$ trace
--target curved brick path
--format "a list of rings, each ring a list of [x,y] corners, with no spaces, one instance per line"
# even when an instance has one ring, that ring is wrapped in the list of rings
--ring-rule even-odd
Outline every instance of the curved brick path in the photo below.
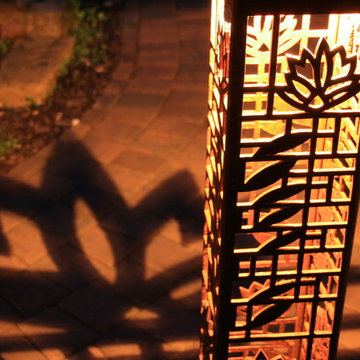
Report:
[[[202,193],[204,177],[205,133],[205,120],[207,101],[208,48],[210,7],[207,0],[128,0],[125,11],[122,58],[104,94],[83,117],[79,126],[63,135],[57,143],[15,168],[9,176],[0,178],[1,233],[0,242],[0,358],[28,360],[61,359],[81,360],[96,359],[162,359],[197,359],[198,348],[202,215]],[[356,272],[360,264],[354,256],[355,270],[351,280],[342,333],[340,360],[360,359],[357,341],[360,315],[357,296],[360,290]]]
[[[202,214],[202,191],[204,178],[205,122],[207,101],[208,41],[210,8],[207,2],[189,0],[141,1],[127,1],[124,24],[122,58],[104,94],[83,117],[80,125],[62,136],[58,142],[15,168],[9,176],[0,178],[1,194],[0,198],[2,235],[0,239],[0,359],[54,359],[195,359],[198,352]]]

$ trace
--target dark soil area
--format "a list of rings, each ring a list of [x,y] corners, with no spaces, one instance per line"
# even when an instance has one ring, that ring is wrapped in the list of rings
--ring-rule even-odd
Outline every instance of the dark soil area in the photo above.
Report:
[[[103,30],[106,37],[107,60],[103,63],[94,64],[89,61],[85,61],[74,66],[69,66],[69,71],[59,77],[53,94],[42,104],[36,104],[29,99],[29,106],[18,108],[0,108],[0,174],[4,174],[26,157],[32,156],[61,135],[65,129],[76,126],[85,110],[89,108],[102,93],[119,59],[119,50],[121,46],[121,25],[119,21],[121,13],[121,4],[119,0],[101,2],[101,8],[89,0],[87,6],[96,6],[99,11],[103,11],[106,15]]]

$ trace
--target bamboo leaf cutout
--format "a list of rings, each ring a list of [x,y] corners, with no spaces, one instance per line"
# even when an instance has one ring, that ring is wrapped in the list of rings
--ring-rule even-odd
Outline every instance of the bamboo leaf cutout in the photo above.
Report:
[[[295,133],[275,138],[274,140],[261,146],[254,155],[254,158],[261,158],[267,156],[272,155],[292,149],[308,140],[313,135],[309,132],[298,132],[300,133]]]
[[[273,163],[262,168],[253,174],[245,184],[241,185],[239,190],[240,192],[260,189],[272,184],[278,180],[282,178],[287,176],[290,170],[295,164],[297,160],[289,160],[285,161]]]
[[[306,185],[304,184],[295,184],[293,185],[289,185],[285,187],[277,188],[275,190],[271,190],[262,196],[257,199],[256,200],[253,205],[255,207],[260,207],[265,206],[271,203],[289,198],[297,194],[305,189]]]
[[[254,23],[252,26],[248,26],[247,53],[247,54],[251,56],[258,57],[260,52],[269,52],[271,47],[270,40],[268,35],[272,30],[272,16],[254,16]]]
[[[273,20],[271,16],[254,15],[254,21],[253,25],[248,24],[247,29],[248,36],[247,41],[247,47],[246,51],[248,55],[253,57],[258,58],[260,53],[266,53],[270,51],[271,45],[271,39],[268,34],[272,32]],[[295,30],[297,22],[297,20],[294,15],[281,15],[280,17],[278,49],[280,55],[289,49],[299,41],[300,32]]]
[[[282,283],[275,285],[277,286],[268,287],[263,290],[259,291],[250,299],[249,304],[256,305],[261,304],[268,300],[272,298],[280,295],[294,288],[295,284],[294,280],[289,280],[291,281],[285,281]]]
[[[252,328],[258,327],[269,323],[277,319],[289,309],[293,303],[292,301],[284,301],[276,304],[272,304],[259,311],[259,312],[255,314],[250,324]]]
[[[297,231],[292,231],[284,235],[282,235],[261,245],[258,252],[259,255],[270,254],[280,247],[286,246],[296,240],[302,236],[303,232],[302,230],[295,230]]]
[[[276,223],[278,223],[287,219],[294,215],[302,209],[302,205],[299,205],[295,206],[287,207],[278,211],[272,213],[264,218],[259,224],[259,225],[263,227],[272,225]]]

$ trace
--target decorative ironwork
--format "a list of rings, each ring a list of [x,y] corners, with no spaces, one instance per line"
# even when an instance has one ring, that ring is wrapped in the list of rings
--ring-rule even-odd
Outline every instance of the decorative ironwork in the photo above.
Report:
[[[345,291],[346,275],[349,266],[359,191],[360,63],[355,53],[360,47],[360,14],[302,15],[248,15],[246,33],[230,22],[232,7],[223,0],[214,0],[212,7],[213,14],[211,36],[206,193],[203,270],[202,318],[200,359],[307,360],[335,359],[338,336]]]
[[[219,258],[221,246],[221,231],[222,217],[221,210],[223,203],[223,199],[221,190],[223,186],[223,173],[225,141],[225,130],[227,118],[227,105],[229,57],[230,43],[229,23],[226,22],[223,16],[224,2],[220,0],[212,2],[212,13],[216,15],[212,16],[211,34],[209,92],[209,111],[208,115],[209,123],[207,138],[206,182],[205,191],[206,195],[205,212],[206,221],[204,232],[203,276],[202,301],[201,311],[203,320],[201,329],[202,347],[203,358],[211,358],[213,352],[214,336],[214,325],[216,321],[219,283],[217,271],[219,264]]]
[[[288,57],[289,72],[285,74],[287,86],[278,92],[281,97],[288,103],[299,109],[306,111],[323,111],[342,103],[357,94],[360,89],[359,81],[360,77],[355,71],[357,59],[356,54],[349,57],[346,56],[345,48],[341,45],[331,51],[327,41],[324,37],[318,45],[315,57],[307,48],[303,49],[300,59],[293,57]],[[298,73],[297,68],[305,69],[307,64],[312,74],[310,79]],[[344,66],[348,68],[343,75],[334,76],[335,69],[340,72]],[[339,56],[340,64],[336,64],[336,57]]]

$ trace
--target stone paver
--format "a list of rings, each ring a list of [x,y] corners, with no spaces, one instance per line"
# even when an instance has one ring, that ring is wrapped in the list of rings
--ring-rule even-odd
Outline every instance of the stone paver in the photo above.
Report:
[[[49,360],[61,359],[78,360],[120,359],[125,360],[195,360],[198,354],[201,256],[202,252],[203,196],[205,154],[208,64],[209,2],[204,0],[130,0],[125,3],[123,26],[124,39],[120,62],[102,96],[84,115],[79,126],[66,133],[54,144],[17,167],[7,177],[0,177],[1,234],[0,239],[0,359],[20,359]],[[359,291],[359,256],[355,256],[348,300],[346,304],[339,359],[347,360],[360,358],[360,349],[355,341],[359,335],[357,295]]]
[[[205,121],[207,102],[207,56],[209,21],[209,4],[201,4],[201,10],[194,19],[188,13],[183,2],[134,0],[126,2],[123,33],[124,39],[120,62],[102,96],[84,115],[79,126],[66,133],[54,144],[12,170],[9,176],[1,178],[1,229],[4,235],[0,242],[0,312],[0,359],[65,359],[74,360],[99,359],[146,360],[195,359],[198,351],[202,214],[202,188],[204,179]],[[194,40],[196,46],[191,56],[192,69],[186,56]],[[197,34],[196,41],[188,34],[193,31]]]
[[[95,224],[91,226],[78,236],[78,250],[84,253],[88,261],[95,261],[101,263],[105,266],[114,266],[122,259],[128,255],[129,249],[134,248],[130,244],[132,241],[128,238],[110,230]]]
[[[199,254],[194,254],[193,249],[171,241],[170,239],[160,235],[156,235],[152,237],[151,241],[147,246],[145,251],[146,265],[156,270],[166,272],[168,276],[175,277],[177,278],[182,276],[192,270],[192,268],[201,266],[201,263]],[[144,260],[144,253],[143,249],[138,249],[132,257],[133,260],[142,263]],[[192,267],[188,266],[192,263]]]
[[[68,32],[68,27],[64,18],[64,1],[51,1],[21,1],[1,2],[0,7],[0,27],[1,37],[13,39],[13,44],[8,54],[2,62],[0,72],[0,96],[2,105],[10,107],[30,105],[27,97],[39,103],[47,96],[52,89],[60,70],[72,54],[75,42],[74,37],[67,36]]]
[[[5,360],[20,360],[24,359],[35,360],[47,360],[48,358],[31,343],[20,330],[17,326],[13,325],[2,332],[0,332],[0,340],[1,358]]]
[[[193,272],[193,273],[189,275],[186,279],[175,286],[171,291],[169,295],[171,299],[181,303],[188,307],[188,308],[195,309],[199,308],[199,299],[201,292],[201,279],[199,278],[197,273]]]
[[[150,360],[160,359],[165,360],[166,358],[162,351],[162,343],[153,337],[148,333],[125,322],[122,326],[103,334],[101,338],[97,342],[98,349],[109,359]]]
[[[140,78],[146,77],[148,78],[152,77],[156,79],[156,83],[160,80],[172,80],[178,71],[178,66],[175,64],[168,64],[164,65],[156,64],[145,64],[141,65],[142,64],[138,65],[136,71],[136,75]]]
[[[60,307],[93,328],[102,331],[110,330],[123,321],[123,312],[130,306],[129,302],[111,289],[97,282],[92,282],[92,283],[76,290],[68,297],[61,302]]]
[[[117,279],[113,284],[113,289],[117,291],[128,299],[134,304],[139,307],[143,307],[153,302],[168,292],[174,284],[174,279],[170,277],[166,272],[156,270],[150,267],[146,267],[142,264],[125,260],[119,263],[120,264],[116,267]]]
[[[96,261],[96,266],[94,266],[95,260],[91,259],[91,260],[81,251],[73,248],[72,246],[67,245],[49,254],[47,254],[31,264],[32,271],[38,272],[42,272],[44,276],[59,284],[64,288],[71,290],[84,286],[99,276],[99,272],[97,270],[100,266]],[[60,268],[62,272],[58,272]]]
[[[23,319],[22,318],[21,314],[8,302],[2,297],[0,297],[0,311],[2,314],[6,314],[6,316],[2,317],[0,320],[0,334],[5,332],[5,331],[11,327],[14,322],[19,322]]]
[[[62,2],[58,2],[48,1],[39,3],[32,1],[27,1],[26,3],[16,2],[4,2],[0,4],[0,25],[2,36],[12,38],[18,36],[25,36],[29,37],[40,36],[44,36],[57,37],[66,35],[67,30],[62,17],[63,6]],[[18,6],[20,4],[29,6]]]
[[[68,60],[72,54],[75,42],[73,37],[63,36],[58,38],[48,37],[25,38],[15,41],[13,48],[2,62],[0,73],[0,96],[4,105],[8,107],[25,106],[29,104],[28,97],[40,104],[51,91],[61,68],[64,62]]]
[[[25,263],[29,265],[51,251],[53,251],[66,243],[67,239],[60,234],[52,235],[48,233],[41,232],[37,227],[34,227],[33,223],[25,219],[24,219],[10,230],[6,235],[11,247],[11,251],[17,254],[17,257]],[[46,238],[46,244],[44,244],[44,238]]]
[[[97,331],[86,326],[63,311],[55,307],[50,307],[39,313],[34,317],[20,323],[19,328],[36,346],[48,359],[64,359],[70,354],[93,342],[98,336]]]
[[[3,297],[17,309],[23,316],[33,316],[47,307],[54,304],[66,296],[68,292],[57,284],[35,272],[27,271],[21,271],[11,276],[1,279],[0,286],[0,291]]]
[[[140,126],[133,125],[130,123],[119,124],[115,122],[110,120],[105,122],[101,124],[97,124],[94,129],[95,133],[95,136],[103,140],[110,139],[108,140],[123,144],[129,144],[135,140],[142,130]]]
[[[145,309],[134,310],[125,315],[128,321],[154,335],[164,341],[170,351],[170,357],[174,356],[174,352],[178,354],[184,353],[188,356],[190,352],[194,360],[198,352],[199,341],[197,335],[197,329],[199,328],[200,318],[198,307],[195,311],[186,308],[179,304],[175,303],[165,297]]]
[[[149,180],[148,178],[143,176],[141,173],[132,171],[116,165],[112,163],[104,167],[106,173],[112,174],[111,181],[105,177],[101,174],[96,175],[94,180],[96,180],[96,186],[104,191],[111,192],[117,195],[119,193],[123,196],[127,197],[130,194],[137,193]]]

